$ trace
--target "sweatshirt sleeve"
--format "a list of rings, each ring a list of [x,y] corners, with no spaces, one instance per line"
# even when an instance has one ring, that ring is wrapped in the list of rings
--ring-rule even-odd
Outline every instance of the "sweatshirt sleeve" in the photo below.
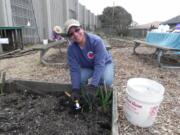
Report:
[[[81,79],[80,72],[80,67],[78,63],[77,59],[73,52],[72,48],[69,47],[68,50],[68,57],[67,55],[68,59],[68,63],[70,70],[70,74],[72,86],[73,89],[80,89],[80,77]]]
[[[95,86],[98,86],[100,80],[103,73],[105,69],[105,63],[106,53],[106,49],[104,44],[102,40],[101,39],[97,39],[95,43],[95,55],[94,70],[92,79],[91,84]]]

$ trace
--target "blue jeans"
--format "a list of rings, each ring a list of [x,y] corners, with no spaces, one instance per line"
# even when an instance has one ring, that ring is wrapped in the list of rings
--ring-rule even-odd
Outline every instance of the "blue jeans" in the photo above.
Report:
[[[105,69],[101,77],[99,84],[102,84],[103,86],[104,82],[107,86],[111,86],[113,82],[114,74],[114,64],[112,63],[108,63],[110,64],[106,64]],[[88,79],[89,79],[91,78],[93,74],[93,70],[92,69],[82,68],[81,69],[81,84],[86,84],[88,83]]]

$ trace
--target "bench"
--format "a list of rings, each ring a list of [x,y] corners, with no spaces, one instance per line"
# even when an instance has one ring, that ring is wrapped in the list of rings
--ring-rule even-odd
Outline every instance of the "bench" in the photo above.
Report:
[[[172,48],[168,46],[164,46],[155,44],[140,40],[134,40],[133,54],[137,54],[136,49],[138,47],[143,44],[147,47],[151,47],[156,48],[156,50],[154,54],[154,56],[156,56],[158,64],[159,67],[172,68],[180,68],[180,64],[179,62],[177,63],[173,63],[167,64],[166,62],[166,64],[162,62],[162,56],[165,56],[166,54],[175,55],[177,58],[178,60],[180,57],[180,49],[176,48]]]
[[[24,26],[0,26],[0,37],[3,38],[8,38],[9,42],[7,45],[3,46],[3,50],[7,52],[12,51],[19,49],[22,49],[22,51],[24,46],[23,37],[23,32]]]

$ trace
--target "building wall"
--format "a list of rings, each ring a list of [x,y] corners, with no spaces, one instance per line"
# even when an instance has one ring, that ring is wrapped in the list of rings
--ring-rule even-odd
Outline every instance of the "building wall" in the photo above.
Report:
[[[68,0],[69,2],[69,18],[72,18],[77,19],[78,15],[77,11],[78,12],[77,10],[78,6],[78,1],[76,0]]]
[[[96,16],[94,16],[95,28],[96,30],[98,27],[98,17]]]
[[[48,36],[47,35],[46,33],[48,32],[47,23],[47,17],[46,13],[47,15],[46,8],[46,1],[44,0],[33,0],[33,4],[35,17],[36,20],[35,20],[37,24],[38,32],[38,34],[40,38],[40,40]]]
[[[66,13],[66,9],[65,11],[64,5],[66,5],[66,0],[46,0],[48,1],[47,6],[48,14],[47,12],[48,16],[48,19],[47,17],[48,23],[47,25],[48,29],[48,37],[50,37],[52,32],[52,28],[56,25],[62,26],[60,27],[63,28],[64,23],[66,20],[67,15],[65,15]]]
[[[11,11],[12,13],[11,9],[10,0],[0,0],[0,19],[1,17],[0,22],[0,26],[12,26],[12,15]]]
[[[78,19],[81,25],[83,26],[84,24],[84,8],[80,3],[79,5],[79,9],[78,12],[79,10],[78,15]]]
[[[94,27],[95,29],[94,24],[95,26],[94,21],[94,14],[92,13],[90,13],[90,28],[93,32],[95,30]]]
[[[71,18],[78,19],[83,27],[84,28],[88,30],[92,30],[95,26],[97,21],[96,16],[88,10],[87,10],[85,6],[81,5],[78,0],[0,0],[0,18],[4,18],[0,20],[0,26],[24,26],[24,31],[23,36],[25,43],[36,43],[42,41],[42,39],[46,38],[50,38],[51,36],[53,26],[58,25],[62,27],[63,28],[65,21]],[[27,26],[28,21],[29,23],[30,21],[31,26]]]
[[[83,17],[83,21],[82,25],[85,30],[86,24],[86,10],[85,6],[81,6],[83,7],[82,13],[81,13]]]
[[[101,22],[99,18],[97,17],[99,16],[95,16],[96,20],[95,18],[96,22],[95,20],[96,24],[95,23],[96,27],[96,28],[100,28],[101,26]]]
[[[87,14],[88,11],[84,5],[84,29],[87,30],[88,23]]]
[[[38,26],[37,26],[35,14],[33,2],[32,0],[11,0],[10,3],[10,8],[8,8],[8,11],[12,14],[7,16],[11,16],[12,20],[12,25],[14,26],[23,26],[23,38],[25,43],[36,43],[38,42],[40,38],[38,32]],[[30,23],[30,26],[27,26],[28,23]],[[11,25],[7,25],[10,26],[12,26]]]
[[[89,25],[91,31],[92,29],[92,14],[90,10],[89,15]]]
[[[86,10],[86,29],[89,30],[90,30],[90,11],[88,10]]]
[[[135,38],[145,38],[148,30],[146,29],[129,29],[128,37],[129,36]]]
[[[1,2],[0,7],[0,18],[4,18],[4,19],[0,19],[0,26],[5,26],[5,18],[4,12],[3,8],[5,7],[4,0],[0,0],[0,4]]]
[[[53,0],[55,1],[51,0],[51,9],[52,7],[51,15],[52,27],[55,25],[61,25],[59,26],[63,27],[64,23],[66,20],[65,15],[64,17],[65,12],[63,8],[65,1],[63,0]]]

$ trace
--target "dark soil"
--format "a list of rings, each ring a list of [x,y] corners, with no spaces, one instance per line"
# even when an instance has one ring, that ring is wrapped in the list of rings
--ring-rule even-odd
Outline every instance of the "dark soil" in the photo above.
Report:
[[[14,135],[18,134],[35,135],[89,135],[107,135],[111,134],[111,116],[101,112],[97,109],[95,109],[91,112],[83,112],[81,109],[81,112],[76,112],[72,110],[71,103],[70,99],[64,95],[64,93],[59,94],[55,96],[51,94],[51,95],[40,96],[27,93],[19,93],[15,92],[15,93],[6,94],[0,96],[0,134],[6,135],[7,134]]]

